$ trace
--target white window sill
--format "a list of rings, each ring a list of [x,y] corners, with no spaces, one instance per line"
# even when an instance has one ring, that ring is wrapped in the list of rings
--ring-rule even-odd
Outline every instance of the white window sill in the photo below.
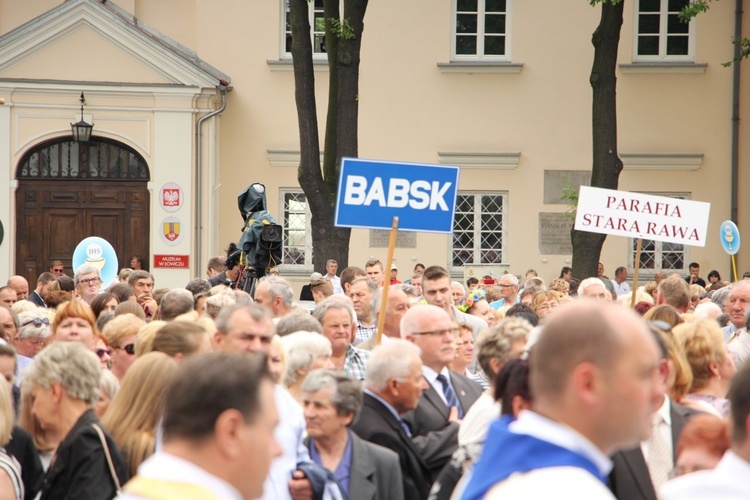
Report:
[[[463,168],[503,170],[512,170],[518,167],[520,157],[520,153],[493,153],[457,152],[438,152],[439,163],[449,165],[457,165]]]
[[[620,156],[625,170],[654,170],[663,171],[667,170],[688,171],[695,171],[699,170],[702,164],[703,154],[633,154],[621,153]]]
[[[453,61],[445,63],[436,63],[442,73],[480,74],[520,74],[524,63],[513,63],[502,61]]]
[[[671,62],[659,61],[650,61],[646,62],[636,62],[629,64],[619,64],[619,67],[623,74],[701,74],[705,72],[707,65],[706,63],[696,63],[688,61]]]
[[[271,71],[293,72],[293,63],[291,58],[286,59],[272,60],[266,61]],[[329,71],[328,60],[325,58],[313,58],[313,65],[314,71],[321,71],[325,72]]]

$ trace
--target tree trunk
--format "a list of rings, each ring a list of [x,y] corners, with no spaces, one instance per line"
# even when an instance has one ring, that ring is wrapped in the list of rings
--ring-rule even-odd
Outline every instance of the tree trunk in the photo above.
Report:
[[[340,168],[340,160],[343,156],[358,157],[358,83],[361,39],[367,0],[344,0],[344,18],[352,29],[351,38],[335,31],[330,19],[339,19],[339,0],[324,0],[324,14],[326,21],[326,49],[329,60],[329,99],[325,143],[324,165],[321,171],[312,57],[313,53],[306,0],[291,0],[290,9],[292,36],[292,51],[295,79],[295,93],[300,133],[301,162],[298,172],[298,179],[307,199],[311,214],[312,240],[315,257],[313,263],[316,271],[324,273],[327,258],[337,260],[341,269],[347,267],[351,229],[334,227],[334,216],[336,192]]]
[[[595,50],[590,82],[593,90],[592,124],[593,140],[593,158],[591,186],[609,189],[617,189],[619,176],[623,166],[618,154],[617,145],[616,80],[615,75],[620,35],[623,18],[623,0],[615,3],[611,0],[603,0],[602,11],[599,25],[593,34],[592,40]],[[573,230],[571,236],[573,251],[572,267],[574,276],[584,278],[597,275],[597,267],[606,235]]]

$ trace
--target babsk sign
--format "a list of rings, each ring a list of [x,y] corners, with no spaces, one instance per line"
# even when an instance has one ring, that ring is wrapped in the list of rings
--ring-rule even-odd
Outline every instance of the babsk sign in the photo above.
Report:
[[[335,217],[335,226],[359,228],[391,229],[394,216],[399,217],[398,230],[416,231],[452,233],[459,175],[459,167],[453,166],[378,161],[343,157],[340,174]]]

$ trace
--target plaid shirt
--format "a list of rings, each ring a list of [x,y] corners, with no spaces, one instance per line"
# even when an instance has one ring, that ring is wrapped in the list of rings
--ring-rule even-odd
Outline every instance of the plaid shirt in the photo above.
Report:
[[[364,380],[365,376],[366,366],[370,356],[370,352],[362,350],[356,349],[350,345],[347,349],[344,364],[343,372],[347,375],[355,379]]]
[[[377,328],[377,324],[375,324],[371,327],[366,327],[358,322],[357,326],[357,330],[355,336],[354,344],[355,346],[367,340],[376,332]]]

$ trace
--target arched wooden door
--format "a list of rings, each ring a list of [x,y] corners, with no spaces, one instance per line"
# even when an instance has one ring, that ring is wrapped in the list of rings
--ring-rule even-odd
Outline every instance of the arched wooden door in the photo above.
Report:
[[[89,143],[78,143],[67,137],[45,142],[26,153],[19,164],[17,172],[18,188],[16,195],[16,273],[26,277],[34,289],[38,275],[47,270],[51,261],[60,260],[65,264],[66,274],[72,275],[71,262],[75,247],[85,237],[98,236],[110,242],[116,251],[121,268],[129,266],[131,255],[140,255],[147,265],[149,254],[149,194],[147,186],[150,177],[148,166],[142,156],[126,145],[107,139],[92,137]]]

